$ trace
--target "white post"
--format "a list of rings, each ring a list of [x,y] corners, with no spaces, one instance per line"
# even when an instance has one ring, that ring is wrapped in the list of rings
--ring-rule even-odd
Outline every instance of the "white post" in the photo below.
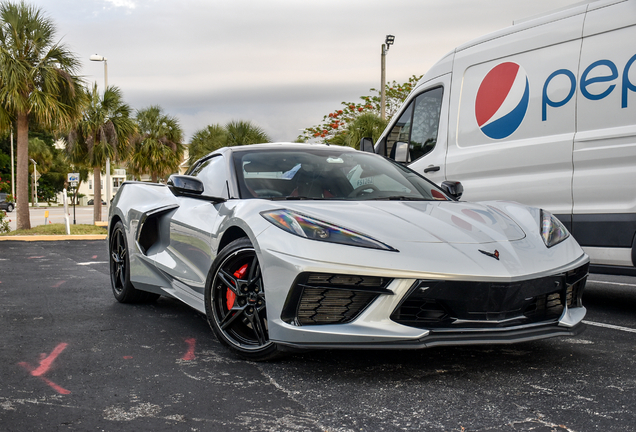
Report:
[[[64,213],[66,230],[66,234],[70,236],[70,223],[68,209],[68,202],[67,191],[65,187],[63,190],[63,195]]]
[[[110,172],[110,160],[111,159],[107,158],[106,163],[106,221],[108,221],[109,212],[110,206],[111,193],[112,183]]]
[[[10,150],[11,156],[11,173],[12,191],[12,195],[14,202],[18,203],[17,202],[15,195],[15,181],[14,164],[14,160],[13,139],[13,132],[11,128],[10,138],[11,136],[11,152]]]
[[[32,205],[32,207],[38,206],[37,199],[37,173],[36,169],[37,163],[31,158],[30,157],[31,163],[32,161],[34,167],[33,170],[33,191],[34,195]]]

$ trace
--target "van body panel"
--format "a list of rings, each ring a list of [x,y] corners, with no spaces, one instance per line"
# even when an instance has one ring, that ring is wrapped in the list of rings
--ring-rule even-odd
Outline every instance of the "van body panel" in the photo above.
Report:
[[[579,92],[585,92],[577,100],[577,131],[574,142],[573,157],[574,168],[572,233],[583,246],[595,247],[592,259],[594,264],[624,265],[633,255],[630,250],[636,235],[636,95],[633,84],[636,80],[636,45],[625,44],[625,41],[636,40],[636,2],[631,1],[596,9],[587,13],[581,56],[581,68],[578,79]]]
[[[554,69],[578,70],[583,15],[579,14],[541,27],[532,27],[522,32],[514,33],[504,45],[505,58],[501,58],[503,41],[494,40],[457,53],[455,57],[454,70],[455,85],[452,89],[450,118],[455,119],[457,127],[449,129],[449,142],[447,160],[447,178],[464,182],[466,200],[502,199],[515,200],[529,205],[542,207],[556,214],[572,214],[572,149],[576,123],[576,105],[570,102],[559,109],[548,112],[551,121],[542,121],[544,90],[553,101],[563,100],[569,93],[570,80],[566,76],[553,78],[545,89],[543,84]],[[520,66],[520,75],[527,78],[528,101],[525,116],[515,131],[504,139],[493,139],[483,132],[478,123],[476,109],[477,94],[486,75],[497,66],[504,63],[513,63]],[[559,28],[557,40],[545,36],[542,27],[563,25],[567,22],[567,29]],[[522,52],[514,52],[519,46],[523,47]],[[552,69],[546,69],[545,64],[554,65]],[[456,82],[461,75],[462,83]]]
[[[633,25],[634,23],[634,14],[636,14],[636,6],[635,2],[622,0],[622,1],[613,0],[607,1],[600,0],[590,4],[588,10],[583,35],[585,37]]]

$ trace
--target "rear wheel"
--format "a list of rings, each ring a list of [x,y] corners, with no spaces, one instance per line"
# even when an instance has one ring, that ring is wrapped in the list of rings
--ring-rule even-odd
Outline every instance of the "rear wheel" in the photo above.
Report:
[[[257,361],[272,360],[280,355],[277,345],[269,340],[266,304],[262,275],[255,249],[247,237],[236,240],[225,247],[213,262],[208,278],[205,294],[206,312],[208,321],[219,341],[244,358]]]
[[[129,253],[124,226],[120,220],[116,223],[110,238],[109,247],[111,284],[114,296],[120,303],[129,303],[150,302],[156,300],[159,296],[158,294],[137,290],[130,281],[130,266]]]

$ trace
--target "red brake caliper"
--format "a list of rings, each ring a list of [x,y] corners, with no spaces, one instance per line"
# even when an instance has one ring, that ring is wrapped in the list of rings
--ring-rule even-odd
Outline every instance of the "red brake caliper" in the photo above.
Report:
[[[229,287],[226,291],[226,302],[228,310],[231,310],[234,305],[236,299],[236,295]],[[245,264],[234,273],[234,277],[238,279],[243,279],[247,271],[248,265],[249,264]]]

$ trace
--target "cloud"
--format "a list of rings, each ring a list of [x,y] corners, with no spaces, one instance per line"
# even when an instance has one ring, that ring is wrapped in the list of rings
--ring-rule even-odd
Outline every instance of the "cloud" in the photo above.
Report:
[[[108,3],[112,4],[112,6],[117,7],[121,7],[129,9],[135,9],[136,5],[134,1],[130,0],[105,0],[107,4]]]
[[[121,88],[127,101],[136,110],[156,103],[181,120],[187,137],[209,124],[225,122],[232,119],[252,120],[261,126],[275,139],[294,139],[301,129],[320,123],[323,115],[339,107],[341,101],[357,101],[359,96],[371,94],[368,88],[380,86],[380,47],[388,33],[395,35],[396,40],[387,57],[387,79],[404,83],[412,74],[421,75],[450,50],[474,38],[510,25],[511,21],[570,4],[575,0],[537,0],[530,2],[455,0],[392,0],[323,0],[316,2],[293,0],[180,0],[37,0],[39,4],[55,22],[65,42],[83,61],[81,73],[89,83],[96,82],[102,87],[104,80],[104,65],[87,59],[95,52],[108,58],[108,82]]]

